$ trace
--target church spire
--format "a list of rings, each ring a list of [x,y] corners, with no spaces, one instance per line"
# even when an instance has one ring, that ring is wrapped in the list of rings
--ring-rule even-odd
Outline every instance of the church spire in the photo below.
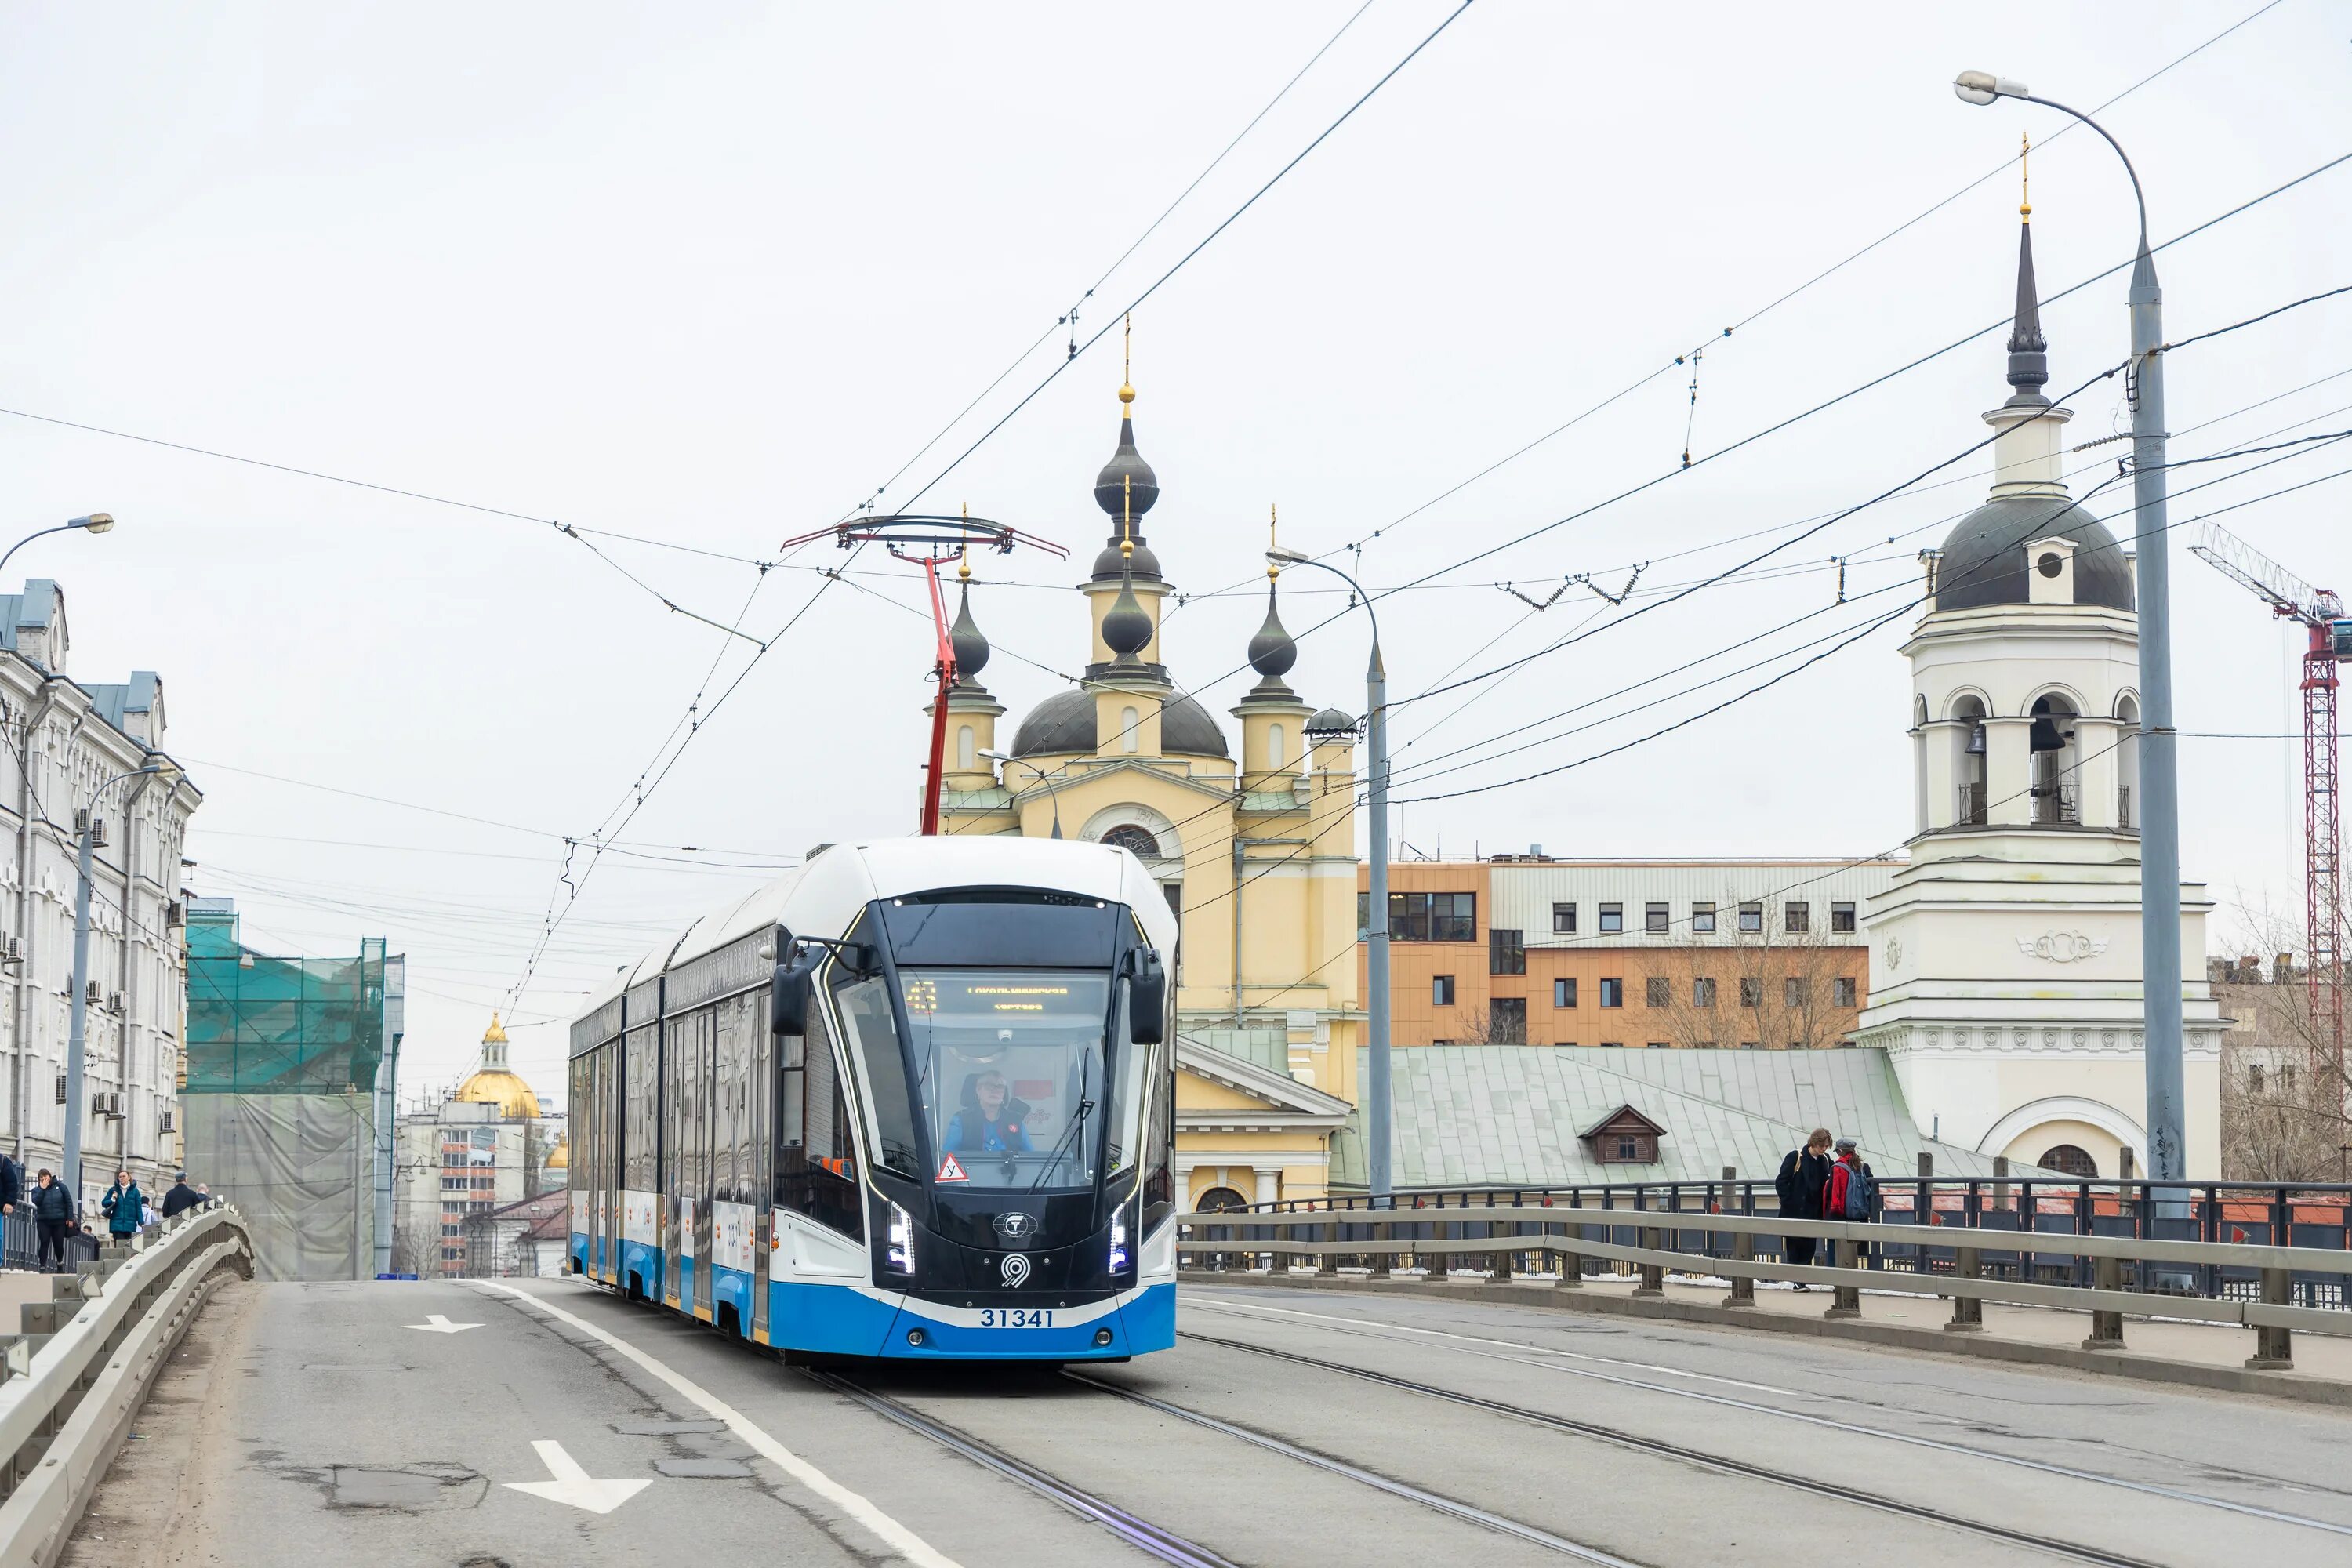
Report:
[[[1156,474],[1136,447],[1131,408],[1136,393],[1131,382],[1131,358],[1123,366],[1123,382],[1117,395],[1122,405],[1118,444],[1112,458],[1098,473],[1094,493],[1098,506],[1111,519],[1136,524],[1151,508],[1160,495]],[[1123,535],[1139,545],[1144,542],[1139,528],[1131,526]],[[1114,533],[1109,542],[1114,546],[1121,542],[1122,533]]]
[[[2007,378],[2013,390],[2011,405],[2047,405],[2042,390],[2049,378],[2046,351],[2048,345],[2039,321],[2038,291],[2034,274],[2031,234],[2030,187],[2025,184],[2025,159],[2030,151],[2030,139],[2021,155],[2021,196],[2020,208],[2021,236],[2013,326],[2007,346],[2009,360]]]

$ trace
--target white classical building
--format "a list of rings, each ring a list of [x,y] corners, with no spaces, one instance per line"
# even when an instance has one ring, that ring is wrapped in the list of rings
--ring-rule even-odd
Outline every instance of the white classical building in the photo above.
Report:
[[[2138,712],[2133,557],[2108,529],[2075,504],[2063,483],[2062,430],[2071,412],[2050,405],[2028,226],[2021,237],[2016,321],[2008,345],[2011,398],[1983,417],[1996,431],[1991,496],[1928,555],[1928,606],[1904,649],[1911,664],[1916,827],[1906,865],[1864,910],[1874,980],[1857,1042],[1886,1050],[1920,1130],[1982,1153],[2103,1176],[2147,1168],[2142,1026],[2139,837],[2135,826]],[[2220,1016],[2205,980],[2203,886],[2182,885],[2188,1174],[2219,1176]]]
[[[92,1198],[124,1163],[151,1193],[167,1186],[179,1152],[175,1125],[185,993],[180,887],[184,835],[203,795],[183,778],[167,784],[152,775],[130,777],[163,752],[166,719],[162,682],[152,671],[133,671],[125,683],[81,685],[69,677],[66,597],[54,581],[32,579],[19,595],[0,595],[0,736],[11,756],[0,764],[0,896],[6,900],[0,940],[0,1035],[8,1148],[30,1171],[60,1163],[77,886],[75,820],[95,797],[104,837],[94,856],[88,987],[83,1179]]]

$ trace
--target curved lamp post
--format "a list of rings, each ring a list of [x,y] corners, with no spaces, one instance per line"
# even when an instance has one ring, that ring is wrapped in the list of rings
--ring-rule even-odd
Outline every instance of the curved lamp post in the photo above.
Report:
[[[2128,297],[2131,331],[2130,381],[2133,418],[2139,673],[2141,689],[2142,924],[2146,1094],[2150,1178],[2171,1183],[2186,1179],[2177,758],[2169,643],[2168,490],[2161,296],[2147,237],[2144,195],[2135,169],[2119,143],[2089,115],[2030,92],[2024,84],[1972,69],[1958,76],[1953,89],[1962,100],[1980,107],[2006,98],[2041,105],[2068,115],[2098,133],[2118,155],[2132,184],[2139,221],[2138,245]],[[2158,1199],[2161,1214],[2185,1213],[2185,1193]]]
[[[142,767],[118,774],[92,789],[87,805],[77,815],[78,874],[64,1127],[61,1152],[61,1179],[79,1217],[82,1197],[79,1182],[84,1102],[89,945],[94,837],[98,803],[107,791],[127,779],[142,776],[160,779],[170,788],[184,775],[179,766],[159,753],[151,753]]]
[[[1370,859],[1366,928],[1370,1068],[1367,1099],[1367,1179],[1373,1208],[1393,1207],[1391,1172],[1391,1027],[1387,832],[1388,777],[1385,674],[1373,598],[1345,571],[1296,551],[1276,548],[1265,552],[1271,563],[1327,570],[1348,584],[1370,619],[1372,638],[1366,679]]]
[[[5,552],[0,552],[0,568],[4,568],[7,560],[19,549],[35,539],[54,533],[74,530],[83,530],[94,534],[106,532],[115,526],[115,520],[109,513],[96,512],[87,516],[73,519],[64,523],[38,531],[20,540]]]

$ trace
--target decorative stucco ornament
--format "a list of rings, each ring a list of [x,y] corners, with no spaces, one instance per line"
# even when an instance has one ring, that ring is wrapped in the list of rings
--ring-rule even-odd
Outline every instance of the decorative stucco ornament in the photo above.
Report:
[[[1887,968],[1892,971],[1900,967],[1902,953],[1902,948],[1899,938],[1890,938],[1885,948]]]
[[[2074,963],[2104,954],[2109,943],[2105,939],[2094,939],[2079,931],[2045,932],[2038,937],[2021,937],[2016,939],[2021,952],[2026,955],[2061,963]]]

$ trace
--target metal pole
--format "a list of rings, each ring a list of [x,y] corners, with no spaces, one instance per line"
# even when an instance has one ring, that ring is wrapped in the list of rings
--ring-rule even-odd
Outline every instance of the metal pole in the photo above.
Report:
[[[94,804],[79,823],[77,899],[61,1164],[62,1179],[78,1218],[83,1210],[80,1180],[86,1049],[87,995],[94,815]]]
[[[1393,1207],[1391,1176],[1391,1043],[1387,819],[1389,773],[1387,752],[1385,673],[1376,625],[1367,675],[1370,860],[1367,928],[1369,998],[1368,1184],[1375,1208]]]

